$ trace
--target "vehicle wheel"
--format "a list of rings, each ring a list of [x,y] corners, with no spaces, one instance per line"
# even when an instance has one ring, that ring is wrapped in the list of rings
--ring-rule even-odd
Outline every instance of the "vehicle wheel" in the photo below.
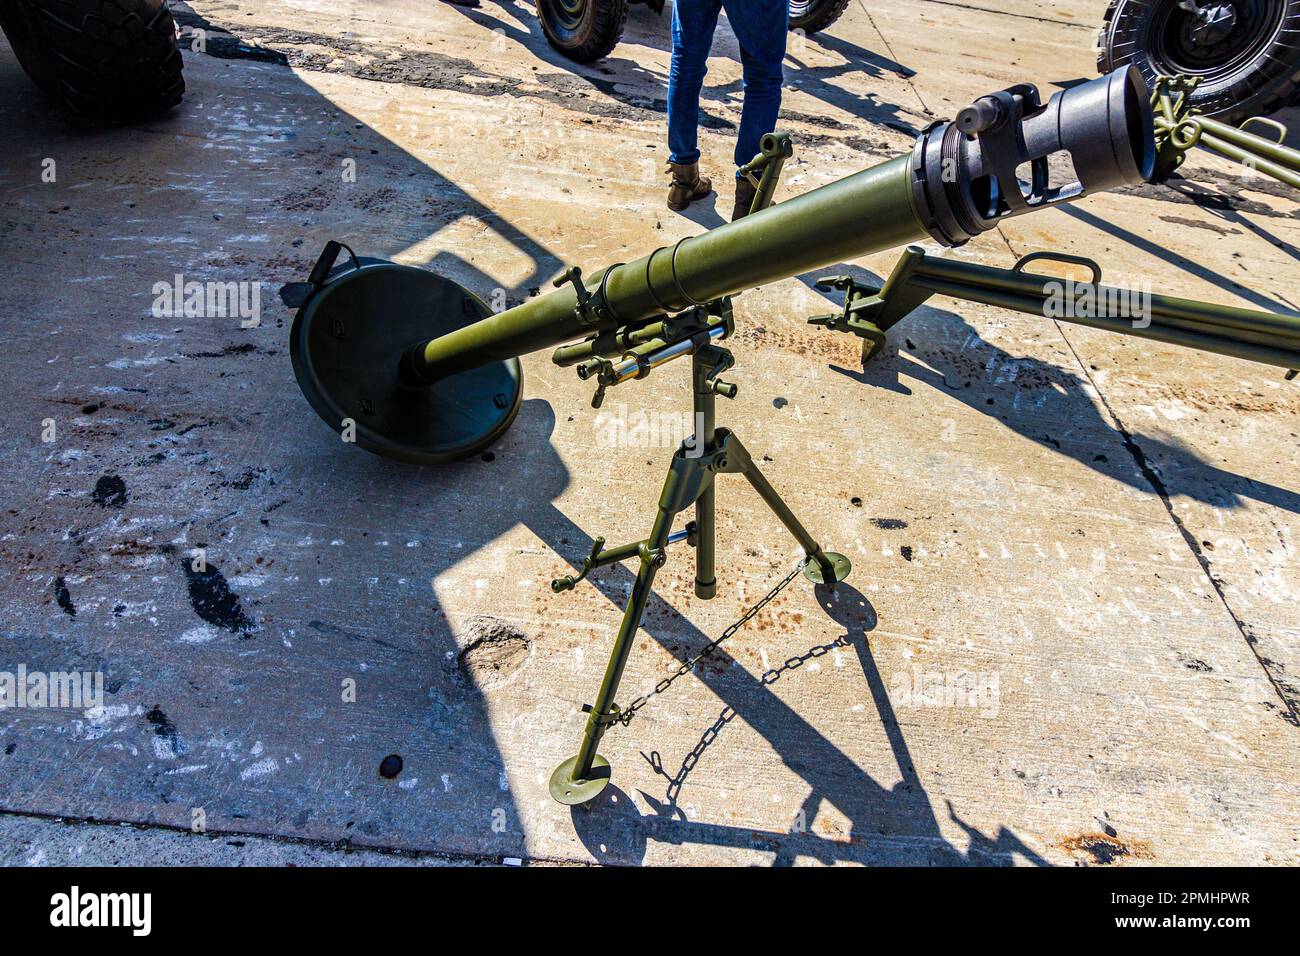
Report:
[[[628,0],[538,0],[538,10],[543,30],[550,44],[563,55],[578,62],[592,62],[608,55],[621,39],[628,12]]]
[[[181,56],[177,47],[174,21],[164,0],[0,0],[0,24],[22,66],[39,87],[77,114],[95,120],[134,120],[157,114],[179,103],[184,91]]]
[[[789,0],[789,27],[790,31],[801,30],[806,34],[815,33],[828,27],[838,20],[847,8],[849,0]]]
[[[1102,74],[1132,62],[1151,85],[1157,76],[1183,74],[1201,78],[1190,104],[1203,113],[1236,125],[1249,117],[1270,114],[1294,99],[1300,84],[1300,0],[1111,0],[1098,39],[1098,66]]]

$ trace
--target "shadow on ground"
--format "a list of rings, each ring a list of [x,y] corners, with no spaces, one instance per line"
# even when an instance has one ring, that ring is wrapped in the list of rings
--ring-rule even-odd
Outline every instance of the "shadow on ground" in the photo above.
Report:
[[[420,160],[330,102],[281,66],[236,59],[213,71],[190,70],[188,102],[175,116],[144,128],[79,138],[37,104],[11,58],[0,69],[0,108],[17,148],[8,155],[2,186],[16,197],[3,222],[12,253],[34,264],[0,293],[3,315],[17,315],[25,302],[61,299],[92,273],[71,320],[94,309],[99,335],[73,347],[51,346],[46,328],[17,329],[10,348],[31,360],[2,374],[20,419],[81,414],[78,456],[61,457],[10,434],[2,448],[21,478],[0,529],[29,543],[2,553],[12,600],[2,618],[7,647],[34,668],[98,667],[108,675],[110,716],[102,727],[27,714],[7,725],[1,800],[9,810],[135,821],[187,829],[201,807],[209,829],[473,855],[527,855],[527,846],[473,662],[440,607],[439,588],[473,586],[457,577],[459,565],[521,522],[576,568],[591,539],[551,504],[571,480],[551,443],[555,412],[545,400],[529,399],[513,429],[482,459],[433,469],[398,465],[340,445],[301,400],[289,370],[284,315],[253,330],[170,319],[164,334],[146,319],[151,285],[177,272],[229,279],[232,264],[276,283],[302,279],[326,238],[355,239],[362,254],[393,256],[466,219],[483,222],[532,265],[505,293],[516,302],[560,270],[555,254]],[[573,814],[577,834],[599,860],[639,862],[649,841],[764,848],[774,859],[919,863],[1044,861],[1005,827],[988,837],[949,814],[971,837],[966,851],[947,842],[908,752],[871,650],[875,611],[861,593],[845,585],[817,596],[857,658],[902,777],[885,788],[742,667],[700,676],[727,709],[672,774],[653,751],[646,756],[667,780],[664,799],[645,793],[648,814],[614,789],[600,805]],[[735,715],[757,731],[808,787],[804,818],[830,802],[850,820],[848,840],[740,830],[687,818],[677,800],[693,768]],[[1036,436],[1031,415],[1006,398],[1019,387],[977,384],[962,348],[926,355],[928,368],[891,351],[862,375],[864,383],[900,389],[900,371],[934,383],[1032,437],[1071,455],[1070,436]],[[655,596],[645,632],[681,659],[694,655],[710,639]],[[57,206],[24,185],[49,151],[73,158]],[[425,263],[479,293],[499,284],[465,255],[445,253]],[[610,602],[610,635],[632,574],[616,567],[591,579]],[[334,178],[341,160],[366,155],[377,186],[345,190]],[[71,245],[87,255],[118,234],[132,239],[109,265],[64,255]],[[1036,376],[1078,388],[1068,372],[1003,356]],[[942,319],[946,337],[975,334],[958,318],[928,310],[927,325]],[[390,753],[403,756],[402,773],[387,780],[377,770]],[[1133,482],[1132,467],[1088,460],[1120,481]],[[531,640],[490,618],[493,639]],[[194,547],[207,553],[204,571],[186,570]],[[360,693],[351,704],[338,691],[350,679]],[[497,808],[508,818],[504,832],[491,827]],[[604,661],[591,661],[593,687]]]
[[[646,66],[626,51],[640,46],[671,52],[671,4],[658,16],[645,6],[631,6],[622,43],[608,56],[593,64],[580,64],[566,58],[549,45],[531,7],[509,0],[498,1],[478,8],[455,8],[465,17],[510,41],[627,107],[667,114],[668,73]],[[916,73],[908,67],[825,31],[808,36],[792,34],[785,63],[787,87],[802,91],[866,124],[883,125],[909,135],[916,134],[929,118],[873,94],[864,96],[835,84],[838,77],[855,74],[881,76],[888,72],[907,79]],[[705,129],[734,130],[737,124],[727,116],[709,108],[709,104],[727,104],[738,110],[742,101],[743,83],[739,79],[723,84],[706,81],[701,94],[700,126]],[[794,111],[787,96],[781,118],[854,135],[833,137],[870,150],[878,145],[866,139],[869,128],[823,116],[814,116]],[[740,50],[722,14],[712,53],[740,62]],[[843,58],[843,62],[827,66],[812,66],[808,54],[810,47],[830,51]],[[804,133],[799,140],[806,147],[816,146],[819,140]],[[513,19],[502,18],[498,11],[507,11]]]
[[[939,389],[1042,446],[1072,458],[1116,482],[1166,497],[1184,495],[1217,508],[1233,509],[1250,499],[1300,513],[1300,493],[1221,469],[1174,438],[1111,425],[1091,401],[1071,401],[1068,416],[1049,406],[1055,396],[1076,396],[1092,387],[1082,375],[1060,366],[1029,357],[1013,355],[981,338],[978,331],[957,313],[925,305],[888,332],[887,345],[862,368],[830,367],[868,386],[911,394],[910,380]],[[856,265],[841,264],[801,277],[810,289],[818,278],[829,275],[851,275],[858,284],[879,288],[884,279]],[[1084,222],[1145,246],[1138,237],[1073,206],[1064,209]],[[1207,268],[1183,260],[1188,271],[1204,278],[1216,278]],[[1264,295],[1258,296],[1262,308],[1275,308]]]

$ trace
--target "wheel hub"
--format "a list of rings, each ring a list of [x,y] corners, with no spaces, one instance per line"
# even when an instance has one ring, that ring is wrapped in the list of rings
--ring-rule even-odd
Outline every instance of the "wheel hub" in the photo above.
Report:
[[[1283,5],[1279,0],[1216,0],[1202,4],[1194,0],[1165,0],[1152,18],[1151,51],[1159,72],[1169,75],[1184,74],[1198,76],[1208,83],[1229,76],[1250,62],[1266,47],[1281,25]]]
[[[1227,4],[1198,8],[1195,22],[1190,29],[1193,42],[1203,46],[1211,46],[1224,40],[1230,35],[1237,19],[1235,8]]]

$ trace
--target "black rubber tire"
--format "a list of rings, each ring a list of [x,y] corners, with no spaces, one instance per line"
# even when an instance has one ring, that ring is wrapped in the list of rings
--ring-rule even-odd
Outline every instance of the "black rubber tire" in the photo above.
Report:
[[[539,18],[549,44],[564,56],[577,62],[590,63],[607,56],[621,40],[628,13],[629,0],[537,0]]]
[[[1281,8],[1277,30],[1250,60],[1230,69],[1208,72],[1192,96],[1192,105],[1203,113],[1235,125],[1252,116],[1266,116],[1289,104],[1300,94],[1300,0],[1273,0]],[[1169,75],[1179,70],[1161,57],[1155,35],[1156,14],[1177,0],[1111,0],[1105,13],[1097,44],[1099,71],[1104,74],[1129,63],[1135,65],[1150,85],[1160,75]]]
[[[806,34],[813,34],[830,26],[837,21],[845,11],[851,0],[789,0],[789,31],[801,30]]]
[[[154,116],[180,103],[183,93],[182,60],[176,41],[174,22],[165,0],[0,0],[0,22],[20,64],[39,87],[79,116],[96,121],[130,121]]]

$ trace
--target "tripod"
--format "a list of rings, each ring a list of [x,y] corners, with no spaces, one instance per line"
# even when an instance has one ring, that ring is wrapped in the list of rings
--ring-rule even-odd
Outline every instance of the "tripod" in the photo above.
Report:
[[[635,557],[639,558],[639,569],[595,702],[582,708],[588,715],[579,752],[558,766],[550,778],[550,794],[562,804],[577,805],[591,801],[609,784],[610,763],[596,751],[607,726],[621,718],[615,696],[658,571],[667,562],[667,545],[685,540],[696,549],[695,594],[705,600],[716,596],[715,555],[715,477],[719,474],[742,474],[804,549],[807,557],[803,575],[813,582],[831,585],[846,579],[852,567],[843,554],[824,552],[760,471],[741,442],[730,429],[716,427],[716,396],[734,397],[737,388],[717,377],[735,364],[731,352],[715,345],[700,343],[691,352],[696,435],[682,443],[674,455],[665,480],[650,535],[643,540],[607,549],[603,538],[596,538],[579,574],[554,580],[551,587],[556,593],[571,589],[593,569]],[[672,532],[674,518],[694,503],[696,519],[682,531]]]

